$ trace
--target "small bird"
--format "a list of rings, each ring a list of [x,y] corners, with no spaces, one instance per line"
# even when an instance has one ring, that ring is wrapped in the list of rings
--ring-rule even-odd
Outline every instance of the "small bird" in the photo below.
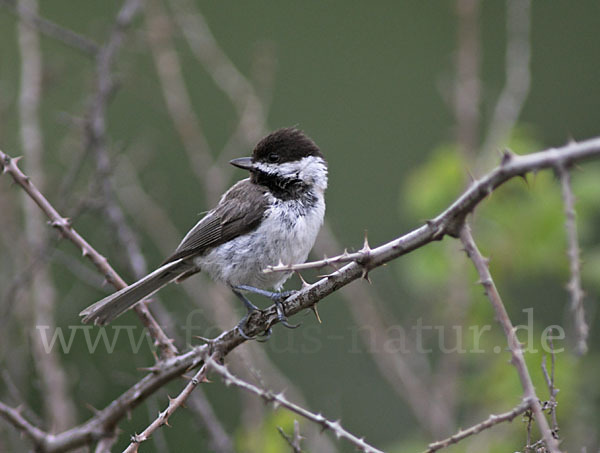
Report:
[[[313,246],[323,221],[325,210],[324,193],[327,187],[327,164],[318,146],[300,130],[295,128],[282,128],[268,135],[257,144],[251,157],[232,159],[230,164],[250,172],[250,177],[236,183],[221,198],[217,205],[204,216],[185,236],[172,255],[167,258],[159,268],[132,284],[84,309],[80,314],[84,323],[107,324],[134,305],[173,281],[179,282],[198,272],[206,272],[212,279],[228,285],[247,308],[248,314],[238,323],[238,331],[247,338],[242,328],[250,313],[259,309],[243,294],[249,292],[269,297],[277,304],[279,319],[287,327],[297,327],[288,323],[281,303],[293,292],[280,290],[292,272],[264,273],[266,267],[281,264],[294,264],[304,262]]]

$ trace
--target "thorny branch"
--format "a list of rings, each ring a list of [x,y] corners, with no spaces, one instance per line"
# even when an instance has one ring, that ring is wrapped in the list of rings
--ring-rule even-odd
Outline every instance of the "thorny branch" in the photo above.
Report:
[[[586,322],[583,300],[584,294],[581,283],[579,244],[576,221],[575,206],[575,198],[572,191],[570,173],[564,166],[558,166],[558,172],[561,183],[564,208],[566,217],[565,224],[567,236],[567,252],[571,276],[567,287],[571,297],[571,301],[570,308],[573,314],[577,341],[575,349],[577,353],[582,355],[587,352],[587,340],[589,332],[589,328]]]
[[[558,444],[551,431],[538,400],[533,383],[524,358],[522,348],[500,295],[490,274],[487,260],[482,256],[475,243],[468,224],[465,222],[460,232],[460,239],[464,246],[467,255],[472,261],[478,273],[486,294],[493,306],[497,320],[501,325],[504,331],[512,357],[511,362],[517,370],[523,389],[523,400],[530,402],[530,406],[548,449],[552,453],[560,452]]]
[[[298,420],[294,420],[294,426],[293,437],[286,434],[284,430],[280,427],[277,428],[279,432],[284,439],[292,449],[293,453],[302,453],[301,444],[302,437],[300,433],[300,429]]]
[[[221,376],[226,385],[234,385],[247,391],[256,394],[267,402],[273,404],[275,408],[281,406],[321,426],[324,430],[327,429],[331,430],[337,438],[343,438],[349,441],[359,450],[370,453],[381,453],[381,451],[371,446],[362,439],[357,437],[343,428],[338,421],[331,421],[327,419],[320,414],[313,413],[291,402],[281,393],[275,394],[269,391],[262,389],[242,380],[230,373],[226,367],[217,363],[210,357],[206,362],[209,370],[213,370]]]
[[[546,356],[543,356],[541,366],[549,392],[549,399],[546,404],[552,420],[552,433],[554,437],[558,439],[558,435],[559,429],[556,411],[557,402],[556,397],[559,391],[555,386],[555,366],[556,356],[553,343],[550,340],[551,358],[551,368],[549,373],[548,371],[546,361]]]
[[[0,4],[10,9],[26,24],[35,28],[40,32],[69,46],[78,49],[86,54],[94,56],[98,52],[99,47],[94,41],[67,28],[65,28],[47,19],[40,16],[35,12],[28,8],[26,8],[19,4],[17,0],[0,0]]]
[[[87,146],[94,151],[96,158],[96,166],[105,202],[105,209],[108,219],[112,222],[121,241],[129,250],[129,255],[134,257],[133,268],[137,267],[135,257],[140,257],[141,253],[136,249],[136,241],[131,240],[133,234],[129,229],[124,219],[124,215],[114,196],[109,176],[110,170],[110,163],[108,155],[106,129],[106,110],[109,98],[114,88],[114,82],[111,70],[113,62],[125,36],[125,31],[131,23],[141,6],[141,0],[126,0],[119,11],[112,31],[107,42],[99,51],[96,57],[96,90],[87,115],[86,128]],[[134,310],[143,324],[148,330],[159,346],[161,352],[168,356],[176,355],[177,351],[172,342],[162,330],[144,302],[135,305]],[[118,290],[128,285],[114,271],[104,274]]]
[[[168,406],[164,411],[160,412],[158,416],[142,433],[133,435],[129,446],[124,451],[124,453],[133,453],[138,452],[139,444],[149,439],[149,438],[156,430],[165,425],[169,426],[168,422],[169,418],[174,412],[176,410],[184,404],[194,389],[201,383],[206,381],[207,365],[208,362],[204,362],[197,373],[193,377],[176,398],[169,398],[169,402]],[[211,357],[207,360],[213,361],[215,357]]]
[[[17,166],[19,158],[11,158],[0,150],[0,158],[3,173],[9,173],[17,184],[22,187],[25,191],[47,216],[50,220],[50,224],[58,230],[62,236],[70,240],[80,249],[83,256],[88,258],[113,286],[117,289],[127,287],[126,283],[110,265],[107,259],[94,248],[72,227],[70,219],[62,217],[24,173]],[[175,355],[178,351],[157,323],[151,316],[148,310],[144,305],[145,311],[150,315],[142,321],[163,352]],[[138,304],[138,308],[144,304]]]
[[[507,412],[496,415],[492,414],[485,420],[464,430],[462,430],[444,440],[432,443],[428,445],[428,449],[423,453],[432,453],[456,443],[468,437],[476,434],[497,424],[508,421],[512,421],[516,417],[529,409],[531,405],[531,401],[527,400],[523,400],[518,406]]]
[[[460,197],[438,216],[404,235],[369,251],[369,260],[361,263],[350,262],[337,271],[302,289],[284,301],[284,312],[289,316],[311,307],[328,295],[353,281],[365,276],[367,272],[388,262],[447,235],[454,237],[459,235],[466,216],[482,201],[500,185],[516,176],[520,176],[528,172],[568,165],[588,159],[600,157],[600,137],[578,143],[570,143],[562,147],[522,156],[506,153],[499,166],[472,184]],[[146,398],[168,382],[201,364],[207,349],[223,358],[246,341],[234,328],[223,333],[209,343],[174,357],[164,359],[156,364],[145,377],[82,425],[53,436],[45,434],[42,451],[57,452],[80,446],[113,433],[114,426],[130,411]],[[96,252],[70,225],[68,220],[61,217],[16,165],[16,161],[0,151],[1,172],[10,174],[13,178],[52,219],[52,224],[81,248],[104,273],[114,272],[103,257]],[[252,336],[265,331],[270,326],[278,322],[277,310],[274,305],[266,309],[252,314],[248,320],[246,333]],[[548,444],[551,448],[556,440],[552,438]],[[13,424],[13,419],[5,416]]]

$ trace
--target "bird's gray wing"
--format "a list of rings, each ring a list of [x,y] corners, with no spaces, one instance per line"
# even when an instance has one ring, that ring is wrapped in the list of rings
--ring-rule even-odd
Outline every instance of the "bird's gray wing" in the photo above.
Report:
[[[226,192],[217,206],[196,224],[186,235],[173,254],[165,260],[164,264],[180,259],[184,259],[201,254],[211,248],[222,244],[238,236],[249,232],[257,228],[263,216],[267,206],[267,200],[265,196],[265,189],[255,184],[246,179],[239,182]]]

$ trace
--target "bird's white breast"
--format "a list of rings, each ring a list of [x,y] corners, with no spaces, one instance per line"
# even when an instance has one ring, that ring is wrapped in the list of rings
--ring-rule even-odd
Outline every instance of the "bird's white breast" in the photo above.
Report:
[[[324,218],[325,208],[323,190],[316,188],[305,197],[298,199],[280,200],[267,193],[269,206],[261,223],[256,230],[238,237],[213,249],[203,256],[196,259],[196,263],[204,271],[209,273],[213,279],[219,280],[231,286],[247,285],[263,289],[274,288],[278,291],[292,273],[272,273],[266,274],[262,271],[269,265],[276,265],[280,262],[287,264],[294,264],[304,262],[313,246]]]

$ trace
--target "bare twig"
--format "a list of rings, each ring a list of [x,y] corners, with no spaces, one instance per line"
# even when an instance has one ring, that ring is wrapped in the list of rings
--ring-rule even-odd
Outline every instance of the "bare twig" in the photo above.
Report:
[[[578,143],[571,143],[561,148],[520,156],[506,155],[501,164],[470,187],[442,213],[419,228],[371,250],[368,263],[361,264],[351,262],[329,276],[305,287],[283,302],[285,312],[289,317],[312,306],[321,299],[364,275],[365,266],[369,271],[446,235],[457,236],[465,216],[469,213],[496,188],[513,177],[532,171],[600,157],[600,137]],[[83,445],[106,435],[112,435],[112,430],[121,418],[158,389],[187,370],[200,365],[206,345],[175,357],[161,361],[146,376],[84,424],[46,439],[47,446],[44,451],[57,452]],[[73,230],[68,221],[60,216],[17,166],[15,160],[0,151],[0,168],[3,173],[9,173],[18,185],[22,187],[51,219],[54,226],[81,248],[97,266],[102,271],[115,280],[118,276],[101,255]],[[265,331],[271,325],[278,322],[277,307],[273,306],[252,314],[248,320],[246,334],[252,336]],[[224,357],[246,341],[234,327],[211,341],[212,350]]]
[[[494,149],[503,140],[507,139],[518,120],[522,109],[529,93],[531,76],[530,71],[531,39],[530,40],[531,0],[508,0],[506,21],[507,27],[507,44],[505,61],[506,73],[506,81],[495,107],[490,124],[488,133],[482,148],[486,152]]]
[[[142,433],[133,435],[129,445],[124,451],[124,453],[133,453],[137,452],[140,444],[148,439],[156,430],[165,425],[168,425],[169,418],[178,408],[182,406],[196,387],[202,382],[206,381],[207,365],[208,362],[205,362],[176,398],[169,398],[169,402],[168,406],[164,411],[160,412],[158,416]],[[216,357],[212,356],[208,360],[212,361]]]
[[[555,355],[554,345],[550,339],[551,357],[551,368],[549,373],[548,371],[546,361],[546,356],[542,356],[542,362],[541,366],[549,392],[548,410],[552,418],[552,433],[554,437],[558,439],[558,435],[559,429],[556,410],[557,404],[556,397],[559,391],[555,386]]]
[[[566,220],[565,225],[567,236],[567,253],[569,261],[570,273],[570,279],[567,287],[571,297],[571,301],[570,308],[573,314],[577,341],[575,351],[581,355],[587,353],[587,340],[589,332],[589,328],[585,319],[585,311],[583,302],[584,294],[581,283],[580,259],[579,244],[576,221],[575,204],[575,200],[571,186],[571,179],[569,170],[563,166],[559,166],[557,169],[561,182],[563,202]]]
[[[313,413],[295,404],[288,401],[282,393],[275,394],[269,391],[262,389],[242,380],[230,373],[226,367],[209,358],[206,362],[209,369],[218,373],[223,379],[226,385],[233,385],[255,394],[276,407],[281,406],[319,425],[324,429],[328,429],[332,431],[337,438],[344,438],[349,441],[357,448],[361,451],[373,453],[381,453],[379,450],[366,443],[363,439],[356,436],[344,429],[338,421],[333,422],[327,419],[320,414]]]
[[[49,20],[39,16],[37,12],[21,4],[16,0],[0,0],[0,3],[10,9],[26,24],[35,28],[40,32],[69,46],[79,50],[89,55],[93,56],[99,51],[99,46],[92,40],[69,29],[63,27]]]
[[[236,130],[217,161],[210,170],[211,175],[216,171],[216,175],[228,177],[232,169],[224,166],[232,156],[230,151],[234,149],[233,144],[241,141],[244,146],[253,146],[265,132],[266,117],[264,106],[251,83],[236,67],[219,45],[202,15],[190,0],[170,0],[170,4],[175,12],[174,16],[185,37],[190,48],[194,54],[204,66],[215,83],[229,99],[238,114],[239,122]]]
[[[489,271],[487,260],[480,253],[473,239],[469,226],[465,223],[460,232],[460,238],[467,254],[472,261],[479,275],[481,283],[494,309],[497,319],[504,331],[512,357],[511,362],[517,370],[523,389],[523,397],[525,401],[529,401],[536,421],[548,450],[552,453],[560,452],[558,444],[551,431],[543,412],[524,358],[522,349],[514,328]]]
[[[342,263],[355,262],[359,263],[367,261],[371,250],[368,243],[367,237],[365,234],[364,244],[362,249],[356,252],[350,253],[345,249],[342,254],[332,258],[325,257],[322,260],[304,263],[294,264],[284,264],[281,262],[274,266],[269,266],[263,270],[263,273],[298,271],[329,266]]]
[[[478,142],[480,88],[479,67],[480,63],[479,14],[479,0],[456,0],[456,10],[458,18],[458,37],[456,61],[456,77],[454,89],[454,106],[457,129],[457,142],[460,143],[466,156],[473,156]]]
[[[141,0],[125,0],[117,15],[115,24],[107,42],[99,51],[96,58],[96,90],[88,112],[86,126],[87,146],[94,151],[96,158],[96,165],[104,202],[105,211],[119,237],[121,243],[127,248],[128,254],[132,259],[133,268],[139,271],[141,254],[137,241],[133,240],[135,236],[126,223],[124,214],[114,197],[109,176],[111,170],[107,146],[106,123],[106,110],[109,97],[114,87],[114,83],[111,68],[117,53],[124,39],[126,29],[131,23],[141,6]],[[147,306],[143,302],[136,305],[134,309],[159,346],[162,353],[171,356],[177,353],[176,349],[153,317]],[[127,286],[121,278],[113,279],[114,275],[109,275],[112,284],[119,289]]]
[[[21,414],[19,408],[13,408],[8,406],[1,402],[0,403],[0,415],[22,432],[29,438],[35,446],[39,446],[43,445],[47,434],[38,428],[29,423]]]
[[[167,108],[175,128],[180,138],[197,178],[203,185],[206,200],[211,203],[215,202],[227,182],[219,176],[218,180],[210,181],[209,172],[214,163],[210,148],[190,101],[190,97],[183,76],[180,61],[171,36],[172,24],[163,5],[163,1],[153,0],[148,0],[145,7],[146,32]]]
[[[19,47],[21,55],[21,79],[19,100],[20,132],[23,152],[29,163],[31,174],[43,188],[45,178],[42,166],[44,149],[42,131],[39,118],[39,110],[42,92],[42,56],[38,34],[36,30],[20,22],[18,27]],[[36,329],[32,328],[32,349],[39,378],[45,395],[44,404],[46,422],[56,431],[63,431],[75,423],[75,411],[69,396],[67,378],[56,350],[46,351]],[[31,301],[31,319],[34,325],[45,325],[52,329],[55,325],[54,315],[56,300],[56,292],[47,263],[45,251],[41,253],[35,252],[31,255],[38,255],[41,262],[36,271],[31,274],[31,283],[28,287]],[[23,201],[25,232],[29,246],[33,249],[39,248],[44,249],[49,240],[43,215],[23,192]],[[19,0],[17,7],[21,10],[26,10],[35,16],[38,7],[37,0]]]
[[[504,422],[510,422],[516,417],[529,409],[531,405],[531,400],[523,400],[518,406],[507,412],[495,415],[491,415],[485,420],[464,430],[461,429],[460,431],[446,439],[429,444],[425,453],[432,453],[441,449],[446,448],[451,445],[455,444],[468,437],[490,428],[497,424]]]
[[[293,437],[286,434],[284,430],[280,427],[277,428],[279,432],[282,437],[288,444],[292,449],[293,453],[302,453],[301,445],[301,441],[302,437],[300,434],[299,424],[298,420],[294,420],[294,426]]]
[[[23,189],[49,218],[52,226],[59,230],[60,234],[72,242],[80,249],[83,256],[89,258],[97,268],[116,289],[125,288],[127,284],[110,265],[105,257],[98,252],[73,228],[69,219],[62,217],[24,173],[17,166],[18,158],[12,159],[0,150],[0,160],[2,164],[2,172],[10,174],[15,182]],[[177,350],[170,339],[165,334],[144,304],[138,304],[135,309],[152,336],[163,352],[169,355],[175,355]]]

